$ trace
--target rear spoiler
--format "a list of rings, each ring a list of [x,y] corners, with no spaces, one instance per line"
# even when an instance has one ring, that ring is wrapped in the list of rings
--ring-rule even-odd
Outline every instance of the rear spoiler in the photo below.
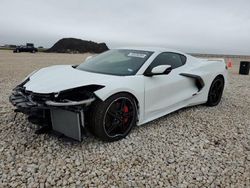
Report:
[[[225,69],[228,69],[227,62],[226,64],[225,59],[221,58],[210,58],[204,59],[206,58],[201,58],[201,60],[211,62],[209,61],[214,62],[219,62],[225,64]]]
[[[212,58],[204,59],[206,58],[201,58],[202,60],[211,61],[217,61],[225,63],[225,60],[222,58]]]

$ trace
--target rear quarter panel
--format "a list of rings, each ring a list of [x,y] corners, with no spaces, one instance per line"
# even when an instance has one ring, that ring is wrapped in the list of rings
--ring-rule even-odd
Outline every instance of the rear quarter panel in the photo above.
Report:
[[[209,60],[197,59],[195,63],[196,64],[190,71],[191,74],[200,75],[203,80],[205,84],[204,88],[202,89],[200,93],[191,100],[189,106],[191,106],[197,104],[205,103],[207,101],[209,89],[210,89],[211,84],[215,78],[216,76],[221,75],[224,77],[225,85],[226,87],[227,81],[227,72],[226,65],[223,59],[217,60]]]

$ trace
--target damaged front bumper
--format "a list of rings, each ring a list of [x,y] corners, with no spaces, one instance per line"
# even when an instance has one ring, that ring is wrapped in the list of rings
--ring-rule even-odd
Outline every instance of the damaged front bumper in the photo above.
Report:
[[[81,141],[82,137],[82,132],[85,126],[85,121],[84,114],[88,109],[88,107],[95,99],[94,95],[89,95],[85,96],[82,100],[73,101],[68,99],[62,100],[56,99],[54,94],[39,94],[28,91],[26,91],[24,87],[17,86],[13,91],[9,98],[10,102],[16,107],[15,112],[19,112],[23,113],[27,115],[30,122],[37,124],[43,127],[48,126],[53,130],[76,140]]]

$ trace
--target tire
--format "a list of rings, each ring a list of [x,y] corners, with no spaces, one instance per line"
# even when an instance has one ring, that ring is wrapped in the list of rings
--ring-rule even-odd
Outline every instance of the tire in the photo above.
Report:
[[[95,102],[91,106],[90,113],[90,117],[89,121],[88,128],[95,136],[104,141],[110,142],[119,140],[127,136],[136,122],[137,118],[137,110],[134,98],[130,94],[124,93],[119,93],[114,95],[113,95],[104,101],[99,100]]]
[[[224,78],[221,76],[217,76],[213,81],[210,87],[208,95],[208,99],[206,105],[209,106],[215,106],[219,104],[220,103],[224,88]]]

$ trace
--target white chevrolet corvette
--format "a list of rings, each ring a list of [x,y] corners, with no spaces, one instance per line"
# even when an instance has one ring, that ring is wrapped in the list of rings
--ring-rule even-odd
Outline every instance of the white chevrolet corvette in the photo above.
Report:
[[[24,113],[28,115],[28,120],[41,126],[37,133],[43,133],[49,131],[53,131],[80,141],[82,138],[82,133],[87,129],[100,139],[107,141],[114,141],[125,137],[130,131],[134,125],[140,125],[185,107],[200,104],[205,104],[209,106],[215,106],[220,102],[227,76],[227,68],[223,59],[212,59],[214,60],[199,59],[178,51],[159,48],[123,48],[121,49],[113,49],[91,58],[87,58],[85,62],[77,66],[67,65],[61,65],[44,68],[32,73],[20,84],[14,89],[10,97],[11,103],[16,107],[15,111]]]

